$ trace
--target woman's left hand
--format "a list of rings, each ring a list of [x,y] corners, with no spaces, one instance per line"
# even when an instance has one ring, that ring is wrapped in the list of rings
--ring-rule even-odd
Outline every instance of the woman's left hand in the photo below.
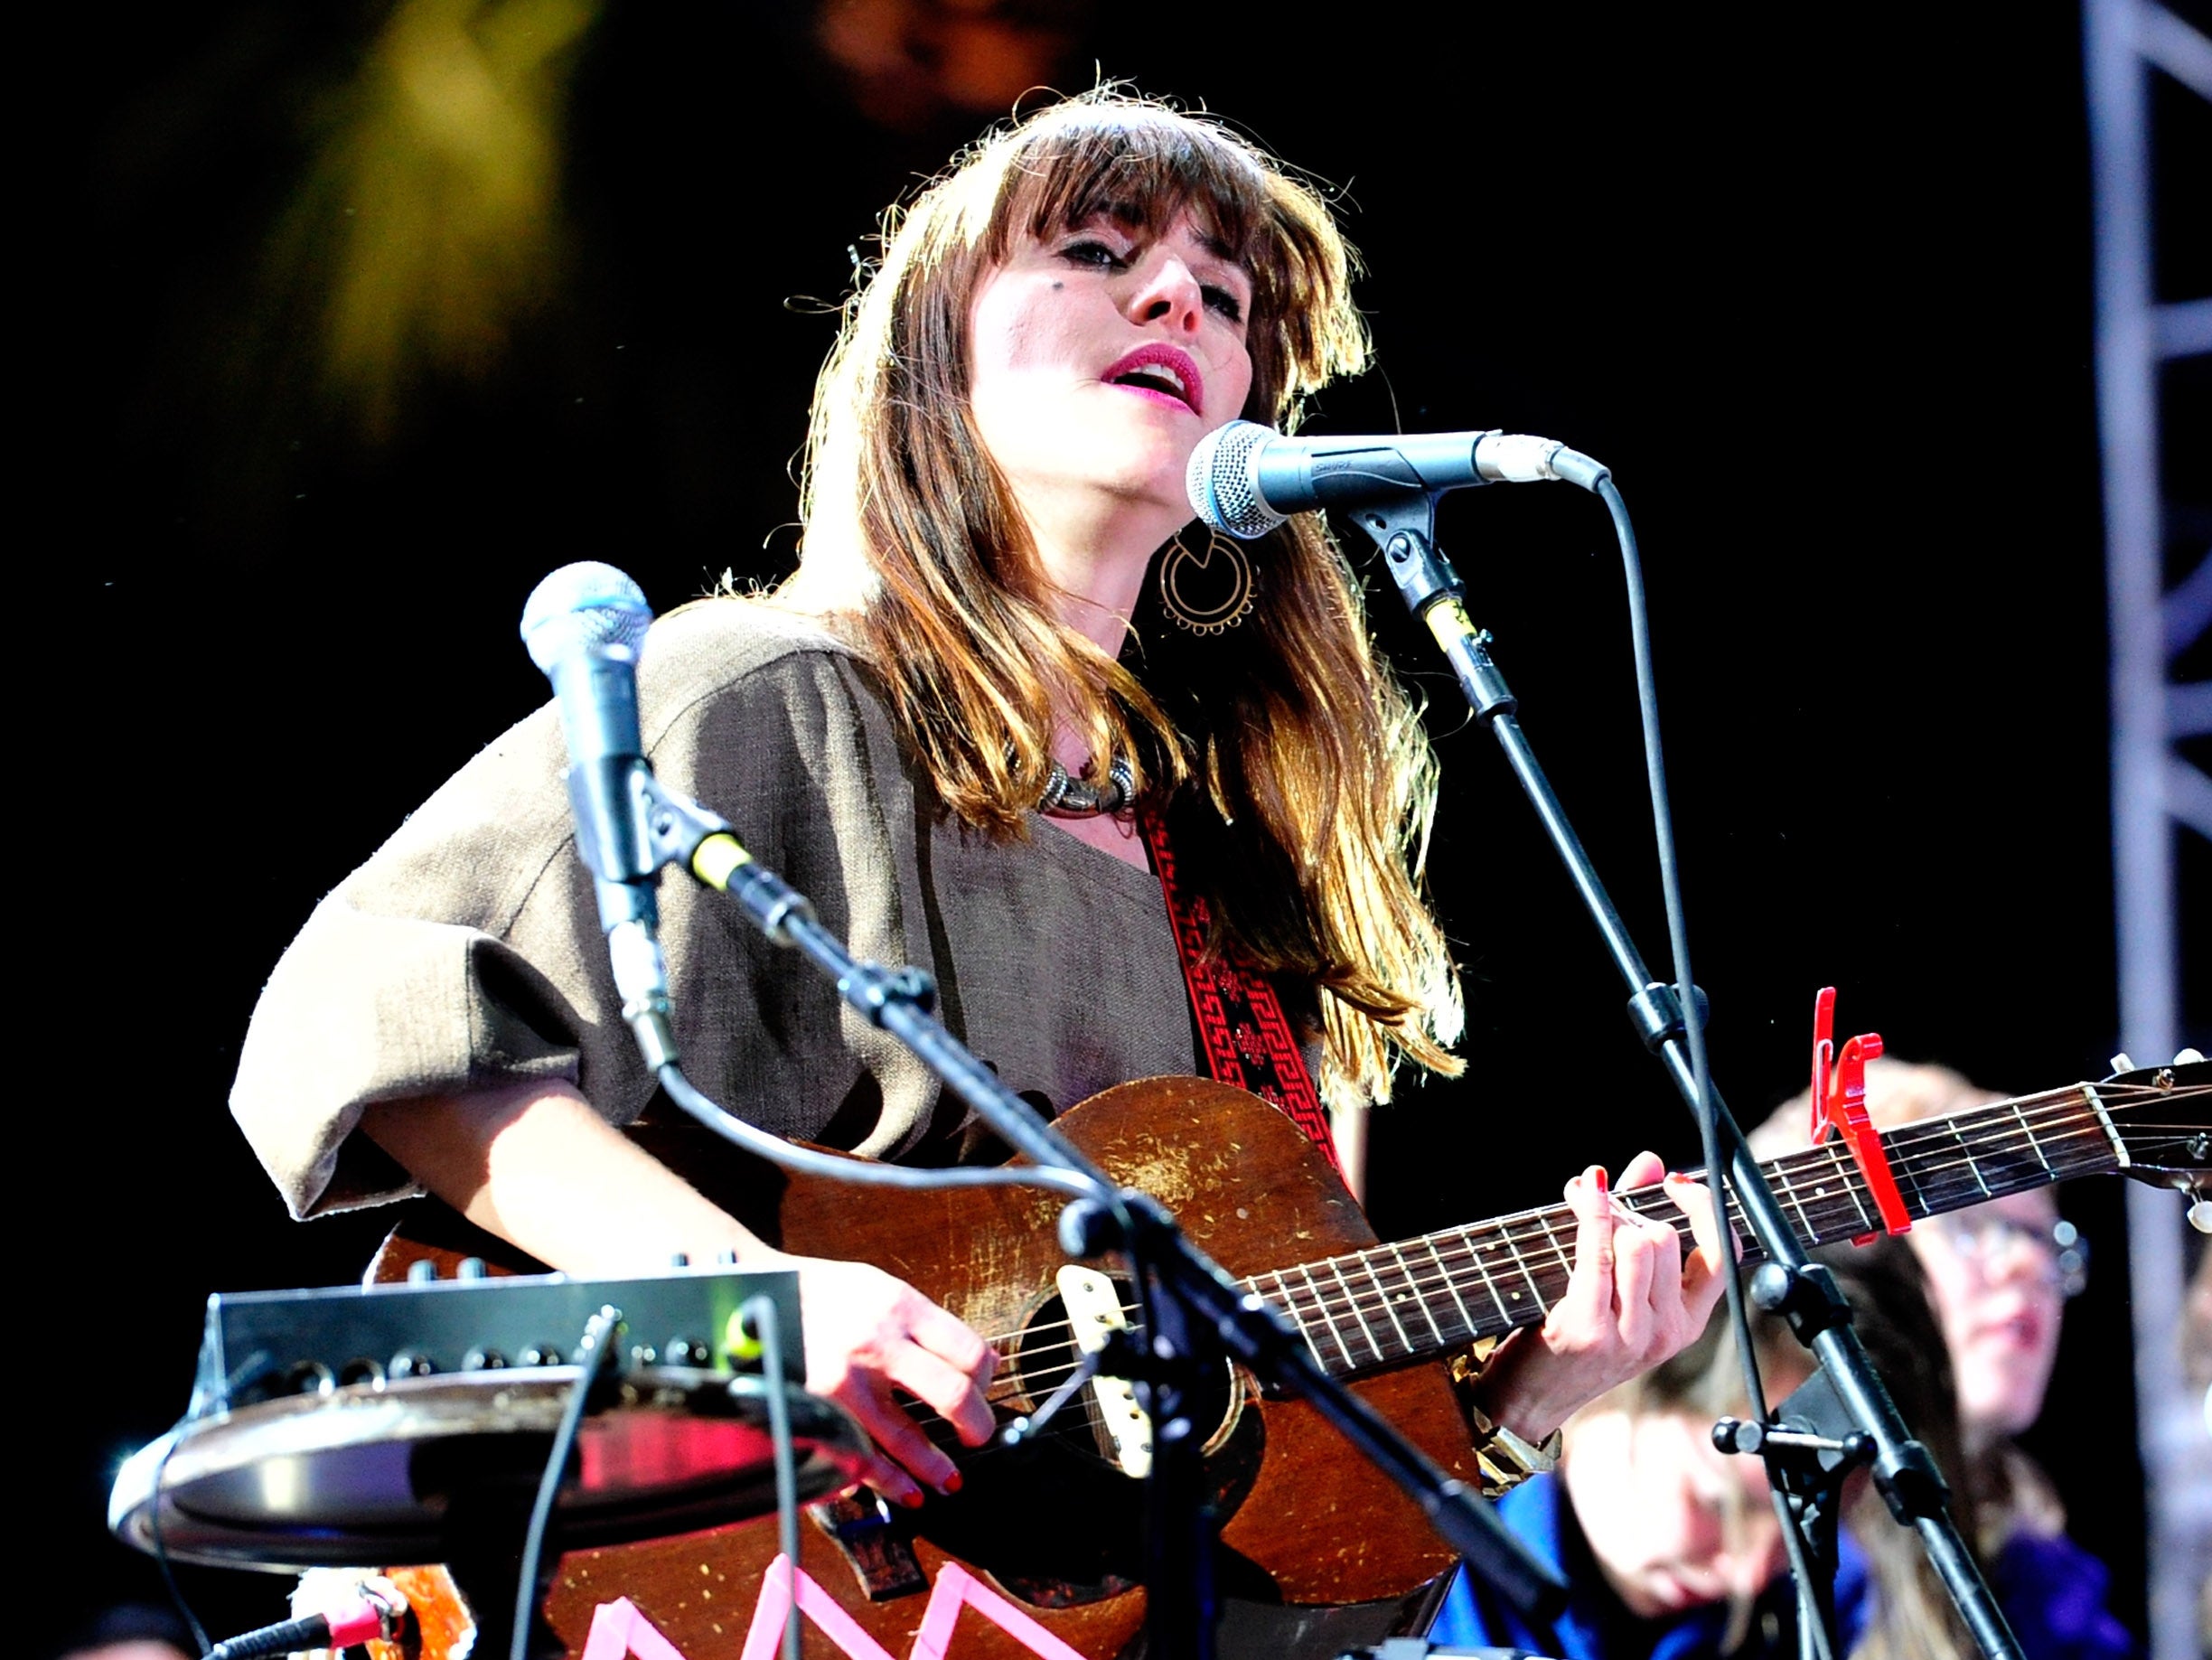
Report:
[[[1684,1261],[1678,1233],[1664,1224],[1636,1219],[1613,1198],[1605,1168],[1595,1165],[1566,1184],[1564,1196],[1577,1216],[1578,1229],[1568,1286],[1540,1327],[1516,1332],[1494,1351],[1474,1386],[1483,1412],[1531,1442],[1542,1442],[1580,1406],[1675,1354],[1701,1334],[1723,1289],[1722,1269],[1729,1260],[1707,1187],[1682,1175],[1664,1175],[1665,1190],[1689,1219],[1697,1246]],[[1645,1151],[1623,1169],[1618,1185],[1624,1189],[1646,1186],[1661,1179],[1664,1167],[1656,1155]]]

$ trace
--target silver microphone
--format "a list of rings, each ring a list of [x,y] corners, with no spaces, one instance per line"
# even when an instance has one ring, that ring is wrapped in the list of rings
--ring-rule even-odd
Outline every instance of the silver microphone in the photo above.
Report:
[[[669,1003],[666,962],[657,937],[656,881],[660,859],[648,828],[653,781],[642,750],[637,706],[636,663],[652,614],[641,589],[627,575],[606,564],[583,561],[557,569],[539,585],[526,604],[520,632],[532,659],[552,682],[571,762],[566,776],[576,823],[578,855],[595,879],[599,912],[624,1014],[653,1058],[649,1029],[665,1037]]]
[[[1496,482],[1565,480],[1593,491],[1608,472],[1603,465],[1554,440],[1499,431],[1397,436],[1293,438],[1255,423],[1234,420],[1201,439],[1186,472],[1186,491],[1192,508],[1209,527],[1245,540],[1263,535],[1295,512],[1323,507],[1354,508]]]

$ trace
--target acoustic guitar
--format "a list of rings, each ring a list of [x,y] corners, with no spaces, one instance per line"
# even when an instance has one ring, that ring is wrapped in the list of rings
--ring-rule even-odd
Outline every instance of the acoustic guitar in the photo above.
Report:
[[[1113,1177],[1163,1201],[1201,1249],[1275,1306],[1328,1371],[1343,1378],[1437,1462],[1472,1481],[1467,1430],[1441,1361],[1472,1342],[1540,1322],[1567,1283],[1576,1223],[1563,1204],[1379,1244],[1354,1202],[1299,1130],[1270,1104],[1212,1081],[1176,1077],[1122,1085],[1069,1111],[1058,1127]],[[962,1491],[894,1515],[864,1495],[810,1511],[800,1566],[892,1655],[907,1655],[940,1570],[955,1562],[1083,1655],[1120,1655],[1141,1630],[1140,1491],[1111,1390],[1087,1391],[1042,1434],[1019,1448],[957,1449],[946,1425],[931,1426],[962,1464]],[[1418,1511],[1301,1402],[1265,1399],[1244,1375],[1225,1368],[1212,1405],[1208,1466],[1222,1527],[1223,1653],[1333,1655],[1424,1622],[1454,1563]],[[792,1252],[866,1259],[904,1279],[992,1340],[1003,1360],[989,1393],[1002,1417],[1033,1410],[1069,1373],[1078,1349],[1058,1285],[1057,1196],[1020,1187],[892,1194],[773,1172],[689,1127],[641,1135],[653,1150],[769,1239]],[[1915,1219],[2076,1177],[2117,1173],[2188,1191],[2212,1180],[2212,1065],[2139,1071],[1906,1126],[1883,1137],[1890,1170]],[[641,1543],[568,1552],[554,1576],[545,1614],[572,1655],[581,1654],[595,1608],[625,1597],[690,1660],[736,1655],[777,1544],[772,1519]],[[1876,1205],[1851,1154],[1834,1141],[1762,1167],[1804,1241],[1816,1245],[1880,1231]],[[427,1200],[380,1250],[370,1277],[397,1280],[415,1261],[484,1257],[497,1272],[539,1267]],[[997,1627],[964,1611],[951,1653],[960,1660],[1013,1660],[1026,1651]],[[1621,1194],[1632,1210],[1688,1233],[1688,1220],[1658,1186]],[[805,1652],[827,1660],[838,1651],[810,1625]],[[419,1640],[407,1660],[450,1660],[436,1642]],[[398,1646],[370,1645],[377,1660],[401,1660]]]

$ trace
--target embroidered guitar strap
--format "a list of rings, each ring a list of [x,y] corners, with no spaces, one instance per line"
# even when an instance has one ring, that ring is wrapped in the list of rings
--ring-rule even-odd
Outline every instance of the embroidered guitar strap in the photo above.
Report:
[[[1335,1169],[1341,1171],[1326,1117],[1293,1029],[1273,988],[1263,974],[1238,963],[1205,961],[1204,947],[1209,914],[1207,900],[1182,886],[1162,814],[1149,805],[1139,805],[1139,825],[1149,847],[1176,939],[1206,1066],[1214,1079],[1256,1093],[1283,1111],[1309,1137]]]

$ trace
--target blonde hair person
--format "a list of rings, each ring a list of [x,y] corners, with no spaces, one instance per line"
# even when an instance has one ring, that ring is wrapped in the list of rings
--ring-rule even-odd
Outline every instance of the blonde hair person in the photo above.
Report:
[[[1980,1550],[1998,1597],[2031,1660],[2130,1655],[2136,1644],[2104,1605],[2108,1576],[2103,1565],[2067,1537],[2066,1511],[2050,1479],[2014,1440],[2039,1417],[2057,1356],[2065,1303],[2086,1280],[2087,1246],[2060,1216],[2054,1189],[2044,1186],[1918,1222],[1903,1236],[1924,1268],[1954,1380],[1966,1487],[1978,1524]],[[1884,1131],[2004,1100],[1952,1068],[1880,1056],[1867,1063],[1865,1103],[1872,1123]],[[1764,1159],[1806,1145],[1811,1096],[1793,1097],[1750,1133],[1752,1148]]]
[[[1127,1079],[1200,1069],[1177,943],[1129,802],[1164,820],[1204,921],[1204,948],[1278,989],[1338,1111],[1386,1095],[1394,1055],[1445,1071],[1460,1016],[1449,961],[1416,886],[1434,769],[1408,702],[1367,644],[1355,585],[1317,521],[1303,519],[1251,549],[1251,613],[1226,632],[1186,634],[1160,612],[1158,562],[1190,521],[1182,475],[1201,436],[1238,416],[1286,423],[1315,387],[1365,361],[1346,249],[1320,199],[1217,122],[1109,91],[1045,108],[984,141],[893,219],[883,262],[849,308],[812,416],[800,572],[770,597],[708,599],[656,624],[639,663],[643,741],[662,780],[724,812],[860,957],[918,965],[937,979],[947,1023],[1016,1090],[1054,1112]],[[909,1396],[979,1446],[995,1428],[984,1391],[998,1362],[982,1336],[900,1280],[867,1262],[783,1254],[621,1135],[655,1096],[620,1020],[588,889],[568,844],[558,727],[542,710],[488,747],[322,905],[269,980],[243,1055],[232,1108],[297,1215],[428,1191],[544,1262],[586,1273],[717,1254],[799,1272],[810,1388],[847,1406],[876,1442],[867,1478],[898,1504],[958,1486],[958,1467],[908,1416]],[[773,1131],[877,1158],[938,1164],[992,1157],[989,1141],[915,1062],[727,912],[671,885],[662,922],[686,1066],[707,1091]],[[1476,1385],[1481,1411],[1535,1444],[1576,1406],[1689,1341],[1718,1295],[1719,1244],[1701,1188],[1673,1184],[1703,1232],[1687,1258],[1672,1230],[1619,1217],[1596,1165],[1569,1185],[1579,1224],[1572,1280],[1544,1324],[1504,1344]],[[1055,767],[1099,810],[1072,817],[1044,811]],[[1659,1161],[1639,1155],[1622,1182],[1658,1181]]]

